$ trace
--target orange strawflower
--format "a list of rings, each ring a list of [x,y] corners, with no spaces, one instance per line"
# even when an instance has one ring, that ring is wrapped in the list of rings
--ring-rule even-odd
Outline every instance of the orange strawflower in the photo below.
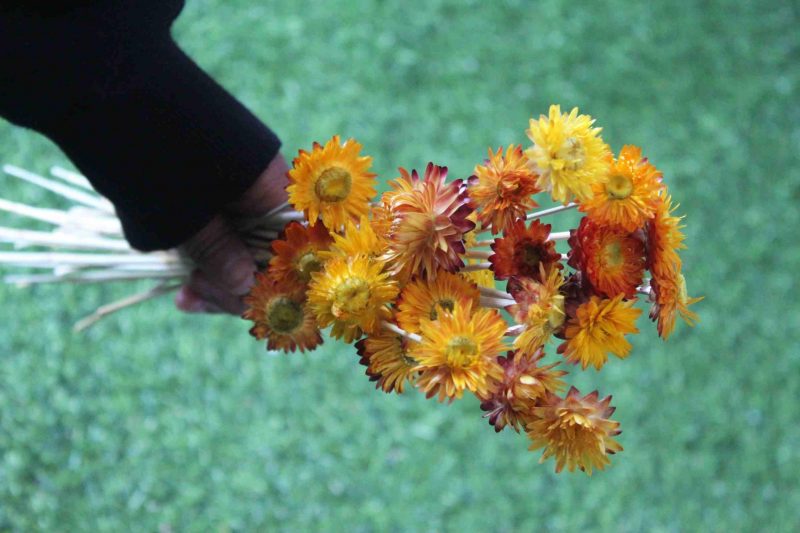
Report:
[[[495,152],[490,148],[488,152],[489,157],[483,165],[477,165],[473,171],[477,179],[470,183],[468,190],[471,199],[475,202],[480,221],[483,227],[491,226],[492,235],[507,230],[517,220],[524,219],[528,211],[538,205],[531,196],[541,191],[536,184],[538,177],[529,167],[529,163],[520,145],[509,145],[504,157],[502,147]]]
[[[348,219],[356,220],[369,213],[369,203],[376,193],[374,188],[376,175],[368,171],[372,161],[371,157],[358,156],[362,146],[352,138],[341,144],[339,136],[334,136],[324,147],[315,142],[311,153],[301,149],[298,156],[293,161],[293,167],[288,174],[290,184],[286,188],[291,203],[296,210],[304,212],[307,220],[313,224],[320,218],[325,226],[334,231],[339,231]]]
[[[385,272],[383,263],[372,259],[363,254],[348,258],[335,257],[328,261],[322,271],[314,273],[308,289],[308,302],[322,328],[332,324],[331,336],[342,339],[349,343],[367,333],[375,333],[381,329],[381,321],[391,317],[388,305],[393,302],[398,293],[397,283]]]
[[[452,311],[456,301],[463,298],[471,299],[476,309],[480,300],[480,294],[475,284],[461,275],[440,271],[434,279],[415,278],[403,288],[396,304],[397,310],[396,318],[400,327],[409,332],[415,333],[419,332],[420,321],[423,317],[432,320],[436,320],[440,310]]]
[[[394,333],[386,331],[381,331],[375,334],[367,336],[356,343],[358,353],[361,357],[360,363],[367,367],[366,372],[371,381],[376,381],[376,387],[388,393],[392,392],[403,393],[407,383],[413,385],[418,373],[416,369],[418,365],[417,361],[410,356],[408,348],[410,341],[403,337]]]
[[[320,252],[327,250],[332,242],[329,232],[322,224],[310,225],[306,227],[298,222],[290,222],[285,228],[283,238],[272,242],[273,256],[270,260],[268,272],[270,277],[277,281],[286,280],[304,283],[309,282],[313,273],[321,270],[324,262]]]
[[[489,257],[490,267],[494,274],[496,279],[503,280],[513,276],[529,277],[543,281],[540,275],[542,269],[546,273],[554,269],[562,269],[561,254],[556,251],[554,241],[548,240],[551,228],[550,224],[543,224],[536,218],[526,230],[524,220],[516,221],[504,234],[501,238],[495,239],[491,246],[494,253]]]
[[[498,356],[497,360],[504,371],[503,379],[495,384],[488,394],[479,396],[481,409],[488,412],[483,416],[488,418],[490,424],[499,432],[509,425],[517,432],[533,419],[533,409],[536,405],[536,400],[545,396],[547,392],[555,393],[561,391],[566,385],[561,379],[567,372],[553,369],[558,363],[538,367],[539,361],[546,355],[541,350],[532,355],[527,355],[519,351],[509,351],[506,356]]]
[[[622,446],[613,438],[621,433],[618,422],[609,420],[616,408],[610,406],[611,395],[600,401],[597,390],[581,398],[579,390],[572,387],[563,399],[549,392],[540,405],[533,410],[536,419],[527,425],[528,435],[532,441],[531,450],[544,448],[540,463],[551,457],[555,457],[557,474],[565,467],[571,472],[578,468],[591,476],[593,468],[602,470],[611,462],[607,456],[623,450]]]
[[[421,373],[416,384],[429,398],[438,394],[439,401],[461,398],[465,389],[478,394],[487,394],[493,382],[502,380],[503,370],[495,358],[506,349],[502,339],[507,326],[496,309],[476,308],[471,300],[463,299],[455,302],[452,312],[442,310],[437,319],[433,320],[423,317],[420,323],[421,342],[411,346],[411,356],[418,361]]]
[[[474,223],[467,218],[473,210],[462,179],[446,183],[447,169],[429,163],[422,181],[415,170],[411,174],[400,168],[401,177],[392,181],[393,192],[388,199],[393,220],[389,238],[389,247],[384,257],[389,263],[390,271],[401,279],[408,279],[411,275],[434,276],[439,269],[455,273],[464,264],[459,254],[465,253],[464,234],[474,228]]]
[[[584,273],[586,279],[598,293],[611,297],[621,294],[628,298],[634,298],[643,278],[645,266],[645,244],[641,232],[630,233],[620,228],[600,225],[585,216],[581,221],[577,230],[574,230],[568,241],[571,248],[569,255],[568,264]]]
[[[646,221],[653,217],[659,200],[659,193],[664,187],[661,181],[663,175],[647,159],[642,157],[641,149],[635,146],[625,145],[615,161],[608,155],[610,165],[607,180],[593,184],[593,197],[580,206],[580,211],[585,211],[592,220],[601,225],[617,225],[629,232],[643,227]]]
[[[267,349],[294,352],[298,347],[301,352],[314,349],[323,342],[313,314],[307,309],[305,299],[305,286],[285,280],[279,281],[274,280],[260,271],[256,276],[256,280],[248,295],[243,299],[248,308],[241,317],[254,322],[249,334],[260,340],[267,339]]]
[[[612,299],[604,299],[594,296],[577,308],[576,316],[568,320],[565,329],[565,342],[560,345],[558,351],[563,354],[568,361],[576,364],[580,363],[584,370],[591,364],[598,370],[607,362],[609,351],[621,359],[628,356],[632,345],[625,339],[625,335],[640,332],[634,325],[642,310],[633,307],[634,300],[624,301],[621,294]]]
[[[678,250],[686,248],[684,241],[685,237],[681,231],[681,226],[682,217],[673,216],[673,212],[677,209],[678,205],[672,206],[672,198],[665,189],[659,194],[654,217],[647,224],[647,267],[654,276],[668,277],[681,270],[681,260],[678,254]]]
[[[680,272],[674,271],[665,276],[653,276],[650,283],[650,298],[653,304],[649,315],[652,320],[657,321],[657,328],[659,336],[667,340],[674,329],[677,316],[681,317],[689,326],[693,327],[699,319],[696,313],[688,309],[689,306],[702,300],[702,297],[688,297],[685,279]]]

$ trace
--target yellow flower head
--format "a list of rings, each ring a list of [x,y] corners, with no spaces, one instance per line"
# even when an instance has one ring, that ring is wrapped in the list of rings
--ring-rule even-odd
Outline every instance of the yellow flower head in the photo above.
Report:
[[[441,271],[432,279],[416,278],[402,289],[397,305],[397,320],[400,327],[409,332],[415,333],[419,332],[421,318],[436,320],[441,310],[452,311],[456,301],[466,298],[472,301],[475,307],[479,305],[480,294],[476,286],[467,279],[458,274]]]
[[[641,148],[628,145],[623,147],[618,158],[611,163],[607,180],[593,184],[593,197],[582,205],[580,209],[586,212],[591,219],[598,223],[619,226],[631,233],[644,226],[646,221],[652,217],[659,202],[659,191],[664,187],[661,181],[662,175],[647,159],[642,157]]]
[[[332,335],[349,343],[358,338],[364,333],[374,333],[379,330],[381,321],[390,317],[389,304],[393,302],[398,293],[397,283],[390,279],[388,274],[383,272],[383,263],[363,255],[347,258],[336,257],[327,262],[323,271],[313,274],[308,291],[308,302],[322,328],[332,324]]]
[[[553,200],[566,204],[574,198],[581,203],[592,198],[592,186],[605,180],[608,164],[607,155],[611,152],[600,136],[601,128],[592,128],[594,121],[589,115],[578,115],[578,108],[573,108],[569,114],[562,114],[559,105],[551,105],[548,116],[541,115],[538,120],[530,119],[530,128],[525,132],[534,144],[525,152],[534,170],[539,174],[537,185],[541,190],[550,190]]]
[[[392,392],[403,393],[406,383],[414,384],[416,380],[418,363],[409,355],[409,340],[392,332],[383,331],[370,335],[355,343],[360,357],[360,363],[367,367],[366,372],[371,381],[376,381],[376,387],[388,393]]]
[[[534,355],[550,338],[554,334],[561,330],[565,321],[565,297],[560,291],[564,281],[559,269],[552,269],[547,275],[542,267],[541,277],[546,281],[541,283],[532,279],[524,278],[509,284],[509,289],[517,303],[508,309],[517,322],[524,325],[525,329],[514,339],[514,348],[530,356]]]
[[[550,392],[534,411],[535,420],[527,425],[528,435],[532,441],[531,450],[544,448],[540,464],[552,456],[556,459],[555,472],[559,472],[566,466],[571,473],[577,468],[591,476],[593,468],[603,470],[610,462],[608,455],[622,451],[622,447],[613,437],[620,434],[619,422],[608,419],[616,409],[610,406],[611,395],[599,402],[597,390],[581,398],[579,391],[573,387],[563,399]]]
[[[558,363],[538,367],[539,362],[545,355],[541,350],[532,356],[527,355],[520,351],[510,352],[505,356],[499,356],[497,360],[504,370],[503,380],[494,384],[489,394],[480,396],[482,410],[488,412],[484,415],[497,432],[503,430],[506,425],[510,425],[517,432],[533,419],[533,410],[539,398],[543,398],[547,392],[555,393],[561,391],[565,385],[561,378],[567,372],[553,369]]]
[[[307,308],[305,300],[305,285],[289,280],[276,281],[264,273],[257,273],[255,283],[250,292],[244,299],[244,303],[248,306],[243,315],[244,319],[251,320],[254,324],[250,331],[251,335],[260,340],[267,339],[267,348],[271,350],[279,349],[288,352],[299,348],[301,352],[313,349],[323,342],[313,314]]]
[[[358,224],[349,219],[345,224],[343,234],[332,233],[333,242],[329,250],[320,252],[320,256],[324,261],[334,257],[341,257],[345,258],[357,255],[365,255],[371,258],[376,258],[384,253],[387,243],[383,236],[378,236],[374,230],[368,218],[364,215]]]
[[[591,364],[598,370],[606,363],[609,351],[621,359],[627,357],[632,345],[625,339],[624,335],[640,332],[634,325],[642,310],[633,307],[634,300],[624,301],[621,294],[612,299],[603,299],[593,296],[577,308],[576,316],[568,321],[565,330],[566,341],[557,349],[572,363],[580,363],[584,370]]]
[[[307,219],[312,224],[321,219],[325,226],[334,232],[340,230],[347,220],[357,220],[369,212],[369,202],[376,192],[374,188],[376,175],[368,172],[373,158],[358,155],[362,146],[352,138],[341,145],[339,136],[335,136],[323,147],[315,142],[311,152],[301,150],[293,162],[293,166],[288,175],[290,183],[287,187],[290,202],[296,210],[304,212]]]
[[[488,153],[489,157],[483,165],[477,165],[474,170],[475,180],[471,181],[468,189],[470,198],[475,202],[483,228],[490,226],[493,235],[507,230],[517,220],[524,219],[527,212],[538,205],[531,196],[541,191],[536,184],[537,176],[531,169],[520,145],[509,145],[504,156],[502,148],[498,148],[496,153],[490,148]]]
[[[436,321],[423,317],[420,324],[421,342],[411,347],[411,356],[419,362],[418,370],[422,371],[416,384],[429,398],[437,394],[439,401],[451,400],[462,397],[464,389],[480,394],[487,394],[493,382],[501,380],[503,371],[495,358],[506,349],[502,339],[507,326],[496,309],[476,308],[471,299],[462,299],[455,303],[452,312],[442,311]]]

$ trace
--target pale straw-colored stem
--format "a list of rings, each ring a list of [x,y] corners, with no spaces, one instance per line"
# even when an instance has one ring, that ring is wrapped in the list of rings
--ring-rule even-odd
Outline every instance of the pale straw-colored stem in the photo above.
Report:
[[[492,264],[488,262],[482,262],[480,263],[466,265],[460,270],[463,272],[469,272],[485,270],[489,270]]]
[[[95,191],[87,178],[80,174],[63,168],[58,166],[52,166],[50,170],[50,174],[69,183],[83,188],[88,190]]]
[[[186,279],[189,272],[185,269],[168,269],[160,271],[137,271],[130,272],[106,270],[96,271],[76,271],[60,274],[14,274],[6,275],[3,279],[5,283],[12,284],[22,287],[28,286],[33,284],[58,283],[85,284],[128,281],[148,279]]]
[[[561,232],[551,232],[548,238],[548,240],[554,241],[559,240],[564,240],[569,239],[570,235],[570,231],[565,231]]]
[[[579,205],[576,203],[571,203],[564,205],[555,207],[527,214],[526,219],[529,220],[542,217],[561,212],[577,207]]]
[[[488,240],[480,240],[476,241],[475,246],[478,247],[484,247],[491,246],[495,241],[494,239],[490,239]]]
[[[504,299],[509,300],[514,300],[513,296],[507,292],[503,291],[493,288],[479,286],[478,288],[481,294],[485,296]]]
[[[474,250],[468,250],[462,255],[465,257],[475,259],[488,259],[493,253],[493,252]]]
[[[521,325],[518,325],[512,326],[506,329],[505,336],[516,336],[522,333],[525,329],[525,325],[519,324]]]
[[[55,225],[62,225],[69,221],[69,214],[64,211],[48,208],[35,207],[10,201],[0,198],[0,210]]]
[[[281,227],[285,224],[292,221],[304,221],[305,217],[304,213],[296,211],[284,211],[273,214],[271,217],[262,219],[262,223],[271,227],[279,226]]]
[[[105,212],[114,213],[113,205],[107,200],[95,194],[91,194],[86,192],[53,180],[43,177],[21,168],[7,164],[2,167],[3,172],[9,175],[22,179],[69,199],[74,201]]]
[[[416,342],[422,342],[422,338],[420,335],[408,332],[391,323],[387,321],[383,321],[382,326],[389,331],[393,332],[409,340]]]
[[[141,293],[135,294],[111,303],[101,306],[93,313],[77,322],[73,328],[75,332],[80,332],[90,327],[102,319],[120,310],[171,292],[181,287],[183,283],[176,283],[168,284],[164,282],[149,290]]]
[[[5,264],[38,268],[52,268],[60,266],[94,266],[145,265],[172,266],[179,265],[186,261],[175,254],[160,253],[144,254],[100,254],[53,252],[0,252],[0,264]]]
[[[495,297],[480,295],[480,302],[481,306],[486,307],[490,307],[494,308],[503,309],[509,306],[516,304],[516,301],[512,299],[496,298]]]
[[[122,240],[97,237],[90,235],[74,235],[57,232],[46,232],[0,227],[0,242],[12,243],[18,248],[30,246],[48,246],[54,248],[62,248],[88,250],[132,251],[128,243]]]

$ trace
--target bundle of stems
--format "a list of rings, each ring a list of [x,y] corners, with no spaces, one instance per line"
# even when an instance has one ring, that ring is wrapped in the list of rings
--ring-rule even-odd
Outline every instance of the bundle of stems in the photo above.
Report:
[[[96,193],[85,176],[58,166],[50,168],[49,178],[6,163],[2,168],[4,174],[39,187],[68,202],[67,209],[33,206],[0,198],[0,210],[47,229],[23,229],[15,227],[0,226],[0,242],[9,245],[11,249],[0,249],[0,268],[12,271],[3,276],[4,282],[22,287],[45,283],[97,283],[144,280],[157,282],[151,288],[100,307],[75,325],[77,331],[85,329],[113,312],[174,291],[184,283],[194,268],[191,260],[176,249],[145,253],[133,249],[124,238],[121,224],[110,202]],[[290,211],[288,204],[283,204],[262,217],[239,221],[246,244],[253,250],[257,262],[266,263],[269,259],[269,244],[288,220],[302,219],[302,214]]]

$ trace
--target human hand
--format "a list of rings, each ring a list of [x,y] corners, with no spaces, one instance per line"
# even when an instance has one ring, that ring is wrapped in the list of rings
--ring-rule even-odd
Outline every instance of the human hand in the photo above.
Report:
[[[250,188],[236,201],[230,204],[206,226],[180,246],[180,250],[193,260],[197,267],[186,284],[180,289],[175,298],[177,308],[186,312],[200,312],[241,314],[245,309],[242,298],[254,283],[255,258],[246,245],[242,235],[236,228],[235,221],[261,216],[287,200],[286,191],[288,166],[282,155],[278,154]]]

